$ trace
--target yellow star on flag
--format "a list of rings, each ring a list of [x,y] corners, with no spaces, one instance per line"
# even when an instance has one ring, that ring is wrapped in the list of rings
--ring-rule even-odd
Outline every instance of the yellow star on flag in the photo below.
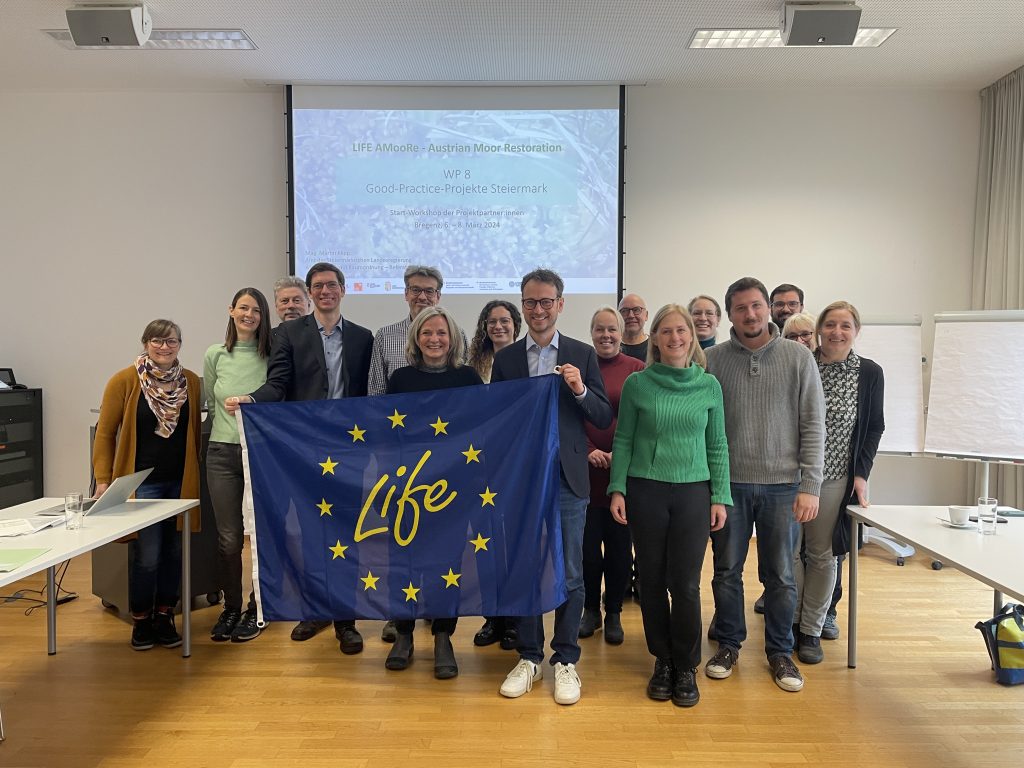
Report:
[[[353,436],[353,443],[359,441],[365,442],[364,435],[366,430],[359,428],[356,423],[351,431],[350,429],[347,433]]]
[[[443,433],[447,435],[446,427],[448,426],[449,422],[444,422],[438,417],[435,423],[430,424],[435,430],[435,436]]]
[[[402,589],[406,596],[406,602],[411,601],[418,602],[417,595],[420,589],[414,587],[410,580],[409,586]]]
[[[450,567],[448,573],[440,577],[446,582],[446,588],[453,586],[459,587],[458,579],[461,577],[461,574],[455,574]]]
[[[377,588],[376,584],[380,577],[373,576],[372,571],[368,571],[367,577],[360,577],[360,579],[364,584],[364,591],[371,589],[376,590]]]
[[[334,473],[334,469],[338,464],[338,462],[333,462],[329,455],[325,462],[319,463],[319,464],[323,469],[322,475],[325,475],[329,473],[333,475]]]
[[[487,543],[491,540],[488,538],[482,537],[482,534],[478,533],[475,539],[471,539],[469,543],[473,544],[475,548],[474,552],[478,552],[482,550],[487,550]]]
[[[392,429],[400,426],[403,427],[405,426],[404,421],[406,414],[399,414],[395,408],[393,415],[386,417],[391,421],[392,425]]]
[[[482,450],[478,449],[474,449],[473,445],[470,443],[468,450],[461,452],[461,454],[467,457],[466,463],[475,462],[480,463],[478,457]]]
[[[316,505],[320,510],[321,516],[332,516],[331,509],[333,505],[326,502],[326,500],[322,498],[321,503]]]
[[[344,552],[348,549],[348,546],[341,545],[340,540],[338,540],[335,545],[329,548],[333,555],[332,560],[339,558],[346,559]]]
[[[498,495],[494,492],[490,492],[489,487],[485,487],[485,492],[479,495],[482,499],[482,507],[487,505],[494,506],[494,498]]]

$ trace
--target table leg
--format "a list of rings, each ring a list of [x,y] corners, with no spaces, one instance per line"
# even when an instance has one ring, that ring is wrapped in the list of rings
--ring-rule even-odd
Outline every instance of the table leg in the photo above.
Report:
[[[5,741],[5,735],[4,731],[3,722],[2,707],[0,707],[0,742]]]
[[[191,560],[190,543],[190,515],[188,510],[182,513],[182,631],[183,635],[182,658],[188,658],[191,654],[191,604],[192,596],[190,564]]]
[[[56,614],[57,600],[55,578],[55,566],[51,566],[46,570],[47,578],[47,602],[46,606],[47,624],[47,649],[48,655],[55,655],[57,651],[56,646]]]
[[[857,665],[857,612],[858,590],[859,525],[857,521],[851,517],[850,522],[850,554],[847,560],[849,565],[848,638],[848,667],[854,669]]]
[[[1002,609],[1004,602],[1004,596],[1000,591],[996,590],[994,592],[994,601],[993,616],[998,615]]]

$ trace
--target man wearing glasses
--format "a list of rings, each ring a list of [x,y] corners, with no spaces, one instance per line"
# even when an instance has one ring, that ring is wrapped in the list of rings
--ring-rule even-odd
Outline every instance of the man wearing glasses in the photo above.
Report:
[[[621,351],[628,356],[635,358],[646,364],[647,358],[649,338],[645,330],[648,317],[648,312],[644,300],[636,294],[627,294],[619,303],[618,308],[624,322],[624,328],[622,336]]]
[[[776,287],[770,295],[771,314],[772,320],[778,327],[781,334],[787,318],[804,311],[804,291],[793,284],[783,284]]]
[[[423,309],[437,305],[440,301],[444,281],[441,272],[434,266],[410,265],[404,272],[405,296],[409,309],[408,316],[398,322],[382,327],[374,337],[368,391],[370,395],[385,395],[390,374],[399,368],[409,365],[406,355],[409,328],[413,320]],[[469,348],[464,331],[460,328],[465,350]]]
[[[226,411],[233,414],[240,400],[249,402],[298,401],[366,396],[373,336],[369,330],[341,317],[341,301],[345,294],[344,274],[331,263],[321,262],[310,267],[305,282],[314,305],[313,313],[283,322],[275,330],[266,383],[248,396],[226,398]],[[363,641],[352,620],[338,620],[333,623],[341,651],[347,655],[363,651]],[[293,639],[304,640],[313,636],[327,622],[305,621],[295,627]]]
[[[557,373],[564,380],[559,392],[560,519],[567,600],[555,612],[551,662],[554,666],[554,699],[558,704],[570,705],[579,700],[581,684],[575,667],[580,657],[578,638],[585,597],[582,569],[582,545],[586,511],[589,499],[589,478],[587,442],[583,421],[588,421],[599,429],[606,429],[612,422],[612,409],[606,396],[594,349],[589,345],[559,334],[555,326],[564,306],[562,278],[552,270],[538,269],[524,276],[521,283],[522,305],[528,333],[524,338],[500,350],[494,358],[491,383]],[[516,699],[531,690],[533,683],[541,679],[544,654],[543,616],[520,618],[518,651],[521,658],[500,687],[500,694]]]

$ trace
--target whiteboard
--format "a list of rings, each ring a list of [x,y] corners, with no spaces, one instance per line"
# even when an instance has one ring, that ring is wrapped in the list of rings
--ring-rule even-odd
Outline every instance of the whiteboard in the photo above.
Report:
[[[921,453],[924,449],[925,424],[923,390],[921,322],[918,318],[908,322],[864,322],[854,345],[855,352],[876,362],[883,368],[885,386],[884,399],[885,429],[879,447],[879,452],[900,453]]]
[[[938,313],[935,318],[935,338],[925,452],[945,455],[987,459],[1024,461],[1024,311]]]

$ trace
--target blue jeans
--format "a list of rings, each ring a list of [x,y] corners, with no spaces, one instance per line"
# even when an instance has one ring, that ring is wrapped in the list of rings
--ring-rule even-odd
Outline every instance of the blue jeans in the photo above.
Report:
[[[714,575],[712,580],[719,646],[739,650],[746,636],[742,575],[753,527],[756,522],[758,556],[765,578],[765,651],[769,658],[780,654],[791,655],[794,641],[792,627],[797,600],[797,591],[793,570],[793,554],[799,529],[793,515],[793,504],[799,487],[797,483],[770,485],[731,483],[734,506],[729,510],[727,523],[723,529],[711,534],[714,557]]]
[[[179,599],[182,570],[180,534],[177,530],[176,516],[149,526],[138,531],[138,538],[130,543],[129,566],[129,609],[134,616],[148,615],[156,608],[168,608],[173,610]],[[171,499],[180,498],[181,481],[143,483],[136,492],[136,499]]]
[[[563,555],[567,600],[555,610],[554,633],[551,643],[552,652],[551,663],[577,664],[581,655],[578,641],[578,636],[585,599],[585,591],[582,571],[583,549],[583,538],[588,500],[575,495],[561,477],[559,498]],[[521,657],[539,664],[544,658],[544,635],[543,616],[530,616],[519,619],[519,643],[517,649]]]

